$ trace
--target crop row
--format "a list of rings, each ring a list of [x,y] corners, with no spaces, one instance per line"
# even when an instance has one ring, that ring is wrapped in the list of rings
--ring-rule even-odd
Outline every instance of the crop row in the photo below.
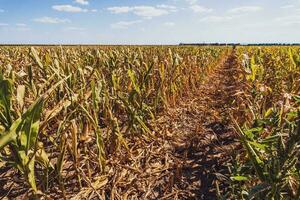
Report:
[[[71,177],[76,180],[75,188],[80,188],[90,184],[97,175],[107,173],[107,159],[117,153],[126,152],[130,148],[127,141],[132,137],[155,137],[155,133],[149,123],[156,115],[167,107],[174,106],[180,98],[197,88],[205,75],[220,59],[228,50],[224,47],[88,47],[38,47],[34,48],[18,47],[1,47],[0,52],[0,141],[1,166],[18,170],[24,183],[24,187],[30,187],[34,194],[41,192],[48,193],[50,188],[57,182],[64,197],[67,195],[65,190],[67,179]],[[75,172],[71,176],[70,171]]]
[[[239,92],[240,110],[243,110],[243,116],[234,116],[236,120],[236,128],[243,147],[243,151],[237,155],[231,166],[232,177],[229,182],[230,190],[225,198],[242,199],[300,199],[300,122],[299,118],[300,104],[300,47],[237,47],[237,54],[240,67],[244,72],[244,76],[245,90]]]

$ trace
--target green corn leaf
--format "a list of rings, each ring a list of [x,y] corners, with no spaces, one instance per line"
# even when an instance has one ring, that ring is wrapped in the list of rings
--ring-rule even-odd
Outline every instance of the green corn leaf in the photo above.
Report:
[[[300,96],[296,95],[292,97],[294,98],[293,99],[299,103],[300,103]]]
[[[28,154],[23,150],[19,150],[18,153],[19,158],[21,159],[21,163],[17,164],[22,166],[20,166],[20,167],[25,174],[26,177],[28,182],[33,190],[36,191],[37,191],[35,176],[34,171],[35,156],[33,155],[30,159]],[[32,154],[31,152],[30,154]]]
[[[32,189],[36,192],[37,190],[36,182],[35,177],[35,172],[34,168],[35,160],[35,156],[33,156],[29,162],[27,166],[27,178],[30,185]]]
[[[153,62],[150,66],[149,68],[147,65],[146,65],[148,68],[143,78],[143,85],[145,85],[150,77],[150,74],[154,66],[154,64]]]
[[[1,134],[0,139],[0,150],[2,149],[8,144],[12,142],[16,142],[17,136],[17,129],[19,126],[21,122],[21,119],[19,119],[15,121],[8,131],[5,131],[5,132]]]
[[[229,178],[231,178],[231,180],[238,181],[245,181],[249,180],[248,177],[244,176],[234,176]]]
[[[265,176],[264,171],[262,165],[263,167],[264,163],[259,157],[249,142],[245,141],[243,141],[243,143],[246,149],[252,163],[259,177],[262,181],[265,180]]]
[[[244,132],[238,124],[236,120],[233,119],[234,124],[236,125],[237,129],[241,135],[240,135],[241,137],[240,138],[245,148],[250,159],[257,174],[262,181],[264,181],[266,177],[265,176],[263,168],[264,163],[257,154],[256,152],[251,145],[247,140],[246,134]]]
[[[8,129],[8,125],[6,126],[4,125],[8,124],[8,122],[5,116],[5,113],[4,113],[0,111],[0,123],[7,129]]]
[[[145,132],[146,132],[152,136],[153,136],[153,133],[151,131],[143,121],[141,118],[142,117],[136,116],[135,117],[135,118],[141,126]]]
[[[37,152],[35,157],[36,161],[43,165],[43,166],[48,167],[48,166],[53,169],[53,167],[49,160],[48,156],[44,149],[45,148],[39,147],[39,150]]]
[[[290,61],[291,65],[290,63],[289,69],[290,71],[294,69],[296,69],[297,65],[294,58],[293,54],[294,54],[291,47],[290,49],[289,47],[289,53],[288,51]]]
[[[0,102],[1,122],[4,127],[8,130],[12,123],[11,115],[10,110],[11,106],[12,90],[12,81],[10,80],[1,80],[0,83]]]
[[[21,147],[22,147],[28,152],[32,147],[34,145],[37,138],[38,131],[39,127],[40,118],[42,111],[44,100],[43,98],[39,98],[37,102],[31,106],[22,116],[22,126],[20,132],[21,130],[21,136],[20,134],[21,142]]]
[[[259,143],[264,144],[270,144],[274,143],[278,141],[279,135],[273,135],[275,136],[270,136],[260,141],[262,142]]]
[[[260,142],[252,141],[248,141],[249,143],[250,144],[257,148],[261,150],[265,150],[268,145],[259,143]]]
[[[101,168],[103,170],[106,164],[105,161],[106,160],[105,155],[105,147],[103,141],[102,134],[101,136],[101,132],[98,128],[95,132],[96,136],[96,142],[98,150],[98,161]]]
[[[64,136],[61,137],[60,146],[60,153],[57,160],[56,165],[56,170],[59,175],[61,175],[61,174],[63,167],[65,155],[66,149],[66,140]]]
[[[260,127],[256,127],[258,128],[254,128],[248,129],[243,131],[247,137],[248,138],[252,140],[254,139],[255,135],[255,133],[259,133],[264,129]]]
[[[132,83],[134,87],[134,88],[139,95],[141,93],[140,88],[137,83],[136,81],[136,77],[135,74],[132,69],[128,69],[128,74]]]
[[[268,117],[272,114],[273,110],[273,108],[269,108],[265,113],[264,116],[265,118]]]

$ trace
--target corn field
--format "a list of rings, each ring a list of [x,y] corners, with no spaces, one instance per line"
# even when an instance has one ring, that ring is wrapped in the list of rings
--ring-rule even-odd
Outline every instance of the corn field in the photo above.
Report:
[[[213,84],[216,80],[209,80],[210,75],[221,69],[230,54],[236,62],[235,67],[232,63],[231,68],[239,69],[236,75],[241,84],[232,96],[234,100],[225,106],[234,108],[232,112],[227,108],[229,121],[224,122],[227,127],[234,129],[234,136],[239,145],[234,155],[228,155],[231,159],[226,164],[227,172],[221,181],[227,188],[219,188],[217,182],[209,187],[215,188],[216,199],[300,199],[300,120],[300,47],[238,47],[234,50],[230,47],[131,46],[33,47],[19,47],[0,47],[0,160],[1,198],[18,199],[56,199],[158,199],[159,190],[150,189],[152,184],[144,185],[123,170],[131,171],[146,180],[146,164],[150,162],[150,146],[156,143],[159,148],[170,133],[160,128],[159,121],[169,110],[176,109],[184,99],[195,94],[205,82]],[[184,167],[179,168],[175,161],[171,188],[179,182]],[[201,199],[199,198],[187,198],[171,189],[164,189],[170,193],[160,199]],[[156,170],[148,173],[161,173],[171,169],[157,166]],[[167,163],[167,159],[159,161],[162,165]],[[218,98],[223,99],[221,90]],[[202,168],[208,167],[204,164]]]
[[[108,158],[113,156],[117,159],[124,159],[118,154],[125,154],[130,151],[131,147],[127,141],[134,137],[156,138],[150,123],[157,114],[170,106],[174,106],[181,96],[193,91],[222,55],[226,54],[227,48],[202,48],[152,47],[112,47],[94,48],[84,47],[80,48],[58,47],[49,48],[37,47],[26,48],[20,47],[4,47],[0,49],[1,64],[0,83],[0,108],[1,136],[0,140],[1,158],[1,167],[8,166],[18,171],[23,181],[23,186],[30,191],[27,195],[49,193],[53,183],[57,184],[61,197],[68,197],[67,191],[75,189],[79,191],[83,187],[92,187],[93,177],[105,175],[111,169],[107,166]],[[74,185],[70,188],[68,181],[73,181]]]
[[[243,146],[243,151],[238,154],[231,165],[232,175],[230,185],[231,191],[227,195],[235,199],[300,199],[300,165],[299,161],[300,151],[300,123],[299,119],[300,103],[300,47],[239,47],[237,50],[237,55],[240,67],[244,70],[244,82],[246,86],[244,91],[240,91],[239,97],[240,107],[244,114],[235,120],[235,125],[238,135]]]

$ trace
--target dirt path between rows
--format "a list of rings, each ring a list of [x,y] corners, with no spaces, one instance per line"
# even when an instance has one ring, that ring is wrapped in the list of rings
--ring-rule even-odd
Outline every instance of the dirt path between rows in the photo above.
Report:
[[[241,85],[239,81],[238,72],[234,49],[227,58],[212,72],[207,77],[207,78],[195,94],[184,99],[180,103],[177,107],[169,110],[166,116],[163,117],[163,121],[161,127],[163,131],[167,133],[172,141],[170,148],[170,152],[172,152],[176,159],[173,171],[173,178],[167,182],[172,187],[173,193],[169,192],[169,198],[165,196],[165,190],[161,198],[166,197],[166,199],[178,198],[179,199],[217,199],[216,186],[218,182],[221,192],[227,186],[224,184],[228,170],[227,164],[231,158],[231,154],[238,146],[232,126],[229,113],[235,112],[235,95]]]

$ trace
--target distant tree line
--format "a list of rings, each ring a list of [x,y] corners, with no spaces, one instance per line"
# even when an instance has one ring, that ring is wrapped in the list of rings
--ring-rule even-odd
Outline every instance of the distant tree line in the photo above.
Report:
[[[178,45],[183,46],[300,46],[300,43],[251,43],[247,44],[235,43],[181,43]]]

